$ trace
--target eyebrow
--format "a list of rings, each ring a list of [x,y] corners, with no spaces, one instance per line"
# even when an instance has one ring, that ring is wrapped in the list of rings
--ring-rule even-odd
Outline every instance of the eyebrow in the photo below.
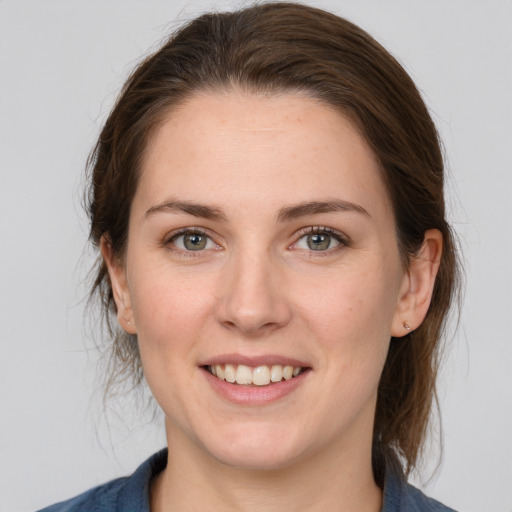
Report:
[[[346,212],[353,212],[362,214],[370,217],[370,214],[361,205],[343,200],[328,200],[326,201],[314,201],[301,203],[285,207],[279,210],[277,217],[278,222],[282,222],[306,216],[325,213]],[[185,213],[196,217],[219,221],[227,221],[227,216],[219,207],[186,201],[169,200],[149,208],[144,215],[145,218],[153,214],[162,212],[179,213]]]
[[[180,213],[185,213],[193,216],[212,220],[223,221],[227,221],[227,217],[220,208],[213,206],[205,205],[187,201],[169,200],[149,208],[144,215],[145,218],[155,213],[163,212]]]
[[[370,214],[361,205],[343,200],[330,200],[326,201],[315,201],[302,203],[282,208],[279,212],[278,217],[279,222],[299,218],[304,216],[324,213],[343,212],[353,212],[362,214],[370,217]]]

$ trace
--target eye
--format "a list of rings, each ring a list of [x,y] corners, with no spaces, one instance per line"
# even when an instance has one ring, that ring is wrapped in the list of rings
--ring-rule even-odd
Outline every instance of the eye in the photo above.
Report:
[[[173,236],[168,243],[172,244],[176,249],[186,251],[200,251],[210,249],[214,249],[218,247],[208,235],[198,230],[186,230]]]
[[[321,252],[336,248],[342,244],[347,245],[342,235],[329,228],[319,227],[314,228],[307,228],[306,233],[302,235],[294,245],[295,248],[305,250]]]

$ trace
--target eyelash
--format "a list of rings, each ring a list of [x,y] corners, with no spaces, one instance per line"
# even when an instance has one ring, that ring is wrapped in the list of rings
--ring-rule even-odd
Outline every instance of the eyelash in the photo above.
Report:
[[[297,232],[295,236],[295,240],[288,248],[293,248],[300,240],[306,236],[316,234],[326,235],[331,237],[339,243],[336,247],[320,251],[308,250],[312,255],[321,256],[329,254],[344,247],[350,246],[350,240],[343,234],[331,228],[323,226],[312,226],[302,229]],[[163,241],[163,246],[168,248],[173,252],[179,253],[187,257],[197,257],[205,250],[189,251],[173,247],[173,243],[179,238],[185,235],[199,235],[207,238],[220,248],[207,233],[203,228],[187,227],[174,232]]]
[[[171,251],[179,254],[183,256],[192,258],[200,256],[201,250],[195,251],[190,250],[190,251],[185,250],[175,247],[173,243],[179,238],[186,235],[199,235],[207,238],[213,242],[218,248],[219,246],[213,241],[212,237],[207,234],[205,230],[201,228],[191,227],[187,227],[174,232],[163,241],[163,246],[167,248]]]
[[[336,247],[321,251],[308,250],[312,255],[319,256],[325,256],[332,253],[334,251],[350,246],[350,239],[345,235],[340,232],[328,227],[322,226],[311,226],[313,227],[302,228],[296,235],[296,241],[289,247],[293,247],[305,236],[316,234],[326,235],[331,237],[340,244]]]

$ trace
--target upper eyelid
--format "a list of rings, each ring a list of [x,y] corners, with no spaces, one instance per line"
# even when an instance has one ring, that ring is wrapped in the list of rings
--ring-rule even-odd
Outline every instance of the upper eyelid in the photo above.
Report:
[[[208,232],[208,231],[203,228],[195,227],[187,227],[185,228],[181,228],[173,231],[167,234],[164,238],[165,242],[167,243],[178,237],[188,234],[198,234],[209,237],[213,240],[213,238]]]
[[[218,247],[221,245],[216,241],[215,237],[211,235],[208,231],[203,228],[197,227],[185,227],[173,231],[165,235],[162,241],[162,246],[166,247],[170,245],[179,238],[188,234],[198,234],[204,236],[208,238]],[[172,250],[180,251],[179,247]],[[197,252],[202,252],[201,250]]]
[[[308,227],[302,228],[296,232],[297,240],[309,234],[325,234],[333,236],[338,239],[342,242],[347,243],[349,242],[349,237],[343,233],[333,228],[324,226],[310,226]]]
[[[301,238],[309,234],[326,234],[334,237],[341,243],[347,245],[350,243],[349,237],[342,232],[328,226],[314,225],[310,225],[302,228],[296,231],[292,237],[295,239],[289,247],[293,246]],[[209,238],[218,246],[222,246],[216,240],[216,236],[212,235],[210,231],[201,227],[194,226],[190,227],[180,228],[166,235],[164,239],[164,244],[168,244],[179,237],[188,234],[192,234],[196,233]]]
[[[165,236],[161,242],[161,246],[173,253],[192,258],[204,256],[211,251],[221,249],[222,247],[204,228],[194,227],[185,227],[173,231]],[[197,234],[208,238],[215,247],[205,248],[194,251],[180,248],[175,242],[180,238],[188,234]]]

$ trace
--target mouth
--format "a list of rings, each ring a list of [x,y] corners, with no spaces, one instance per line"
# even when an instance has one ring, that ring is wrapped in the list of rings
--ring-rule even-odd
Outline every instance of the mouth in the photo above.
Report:
[[[241,364],[215,364],[213,365],[206,365],[202,368],[218,379],[236,385],[261,387],[270,386],[277,383],[294,379],[310,369],[306,367],[286,365],[260,365],[253,367]]]

